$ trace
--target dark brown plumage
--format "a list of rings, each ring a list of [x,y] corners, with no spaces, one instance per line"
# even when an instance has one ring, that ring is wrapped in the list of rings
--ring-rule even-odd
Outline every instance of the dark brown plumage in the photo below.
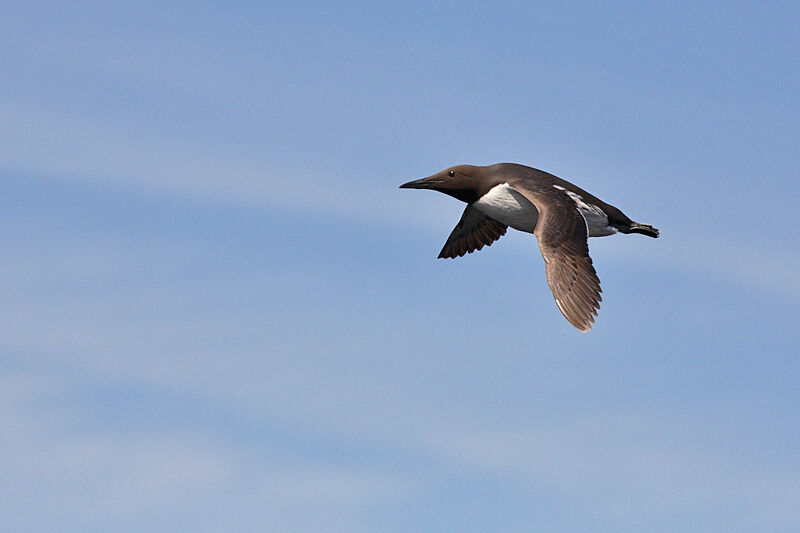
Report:
[[[431,176],[404,184],[400,188],[434,189],[468,203],[459,222],[451,233],[440,254],[439,258],[456,258],[490,245],[506,233],[508,227],[535,234],[545,261],[547,281],[559,309],[572,325],[584,332],[591,328],[602,300],[600,284],[588,250],[588,238],[616,233],[640,233],[654,238],[659,236],[659,230],[649,225],[634,222],[619,210],[569,182],[546,172],[518,164],[502,163],[483,167],[467,165],[451,167]]]
[[[587,224],[582,216],[567,196],[545,196],[522,189],[522,194],[531,200],[539,212],[539,218],[535,231],[546,266],[546,279],[557,304],[562,313],[572,325],[584,332],[591,328],[601,300],[601,287],[588,250]]]
[[[465,209],[459,222],[453,230],[440,253],[438,258],[456,258],[490,245],[506,233],[507,226],[488,216],[477,209],[468,205]]]

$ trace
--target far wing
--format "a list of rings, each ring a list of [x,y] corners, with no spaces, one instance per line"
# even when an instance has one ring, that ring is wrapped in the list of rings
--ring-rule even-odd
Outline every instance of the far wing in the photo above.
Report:
[[[488,246],[505,234],[507,229],[506,225],[484,214],[479,210],[467,204],[460,220],[450,235],[438,257],[443,258],[456,258],[480,249],[484,246]]]

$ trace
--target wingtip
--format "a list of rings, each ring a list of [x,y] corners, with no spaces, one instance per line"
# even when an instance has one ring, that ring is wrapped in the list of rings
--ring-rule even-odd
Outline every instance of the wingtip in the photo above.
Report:
[[[593,314],[585,321],[580,322],[578,321],[574,322],[565,316],[572,326],[582,333],[587,333],[591,330],[594,325],[594,321],[596,314],[596,309]]]
[[[456,253],[451,251],[452,252],[445,252],[444,250],[438,255],[437,259],[455,259],[459,257],[461,257],[465,255],[463,252],[459,254]]]

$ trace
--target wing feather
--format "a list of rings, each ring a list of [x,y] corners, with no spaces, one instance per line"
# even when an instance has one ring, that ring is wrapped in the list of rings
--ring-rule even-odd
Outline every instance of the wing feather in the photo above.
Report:
[[[456,258],[490,245],[506,233],[507,229],[506,225],[486,215],[479,210],[468,205],[465,209],[460,220],[451,233],[438,257],[443,258]]]
[[[588,232],[586,222],[574,203],[566,194],[556,190],[544,192],[532,190],[517,186],[515,188],[535,205],[539,212],[539,218],[535,231],[546,266],[546,275],[548,283],[559,309],[568,321],[578,329],[584,332],[591,328],[600,306],[601,299],[601,286],[588,251]]]

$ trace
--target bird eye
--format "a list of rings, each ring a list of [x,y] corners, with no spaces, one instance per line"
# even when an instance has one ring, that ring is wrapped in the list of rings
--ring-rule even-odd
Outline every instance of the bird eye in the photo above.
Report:
[[[455,173],[455,172],[451,170],[451,171],[448,172],[448,174],[450,177],[454,177]]]

